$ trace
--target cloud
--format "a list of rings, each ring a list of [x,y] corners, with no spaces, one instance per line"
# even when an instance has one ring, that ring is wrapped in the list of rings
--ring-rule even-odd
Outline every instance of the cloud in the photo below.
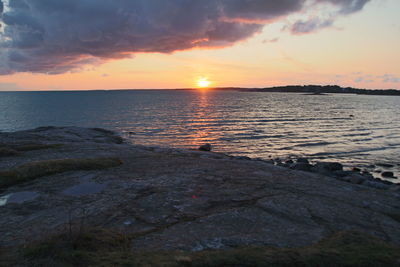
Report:
[[[400,83],[400,77],[396,77],[395,75],[391,74],[385,74],[381,76],[378,76],[378,78],[382,79],[382,82],[387,83]]]
[[[322,20],[319,18],[313,18],[308,20],[304,21],[299,20],[292,25],[291,29],[290,29],[293,34],[301,34],[310,33],[320,29],[329,27],[333,25],[334,21],[333,19],[326,19]]]
[[[331,6],[328,12],[323,12],[320,14],[310,16],[307,20],[302,19],[298,20],[289,27],[290,32],[296,35],[309,33],[333,26],[334,23],[337,17],[344,16],[360,11],[371,0],[316,0],[316,3],[322,4],[326,4]]]
[[[263,40],[262,43],[266,44],[269,43],[276,43],[281,39],[277,37],[277,38]]]
[[[336,18],[361,10],[369,0],[198,0],[0,0],[0,74],[9,74],[17,72],[32,72],[56,74],[71,71],[79,71],[87,65],[96,65],[111,60],[129,57],[136,53],[151,52],[166,53],[197,48],[205,48],[226,47],[251,37],[261,31],[265,25],[294,14],[299,14],[324,7],[335,11],[329,11],[328,20],[323,16],[306,21],[297,21],[292,28],[293,33],[308,33],[332,25]]]
[[[0,82],[0,91],[12,91],[21,90],[21,89],[17,84],[13,83],[4,83]],[[1,8],[1,4],[0,6]]]

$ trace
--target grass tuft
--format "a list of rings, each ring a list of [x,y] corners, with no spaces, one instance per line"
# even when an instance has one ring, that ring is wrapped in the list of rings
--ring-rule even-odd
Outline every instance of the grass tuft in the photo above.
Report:
[[[69,171],[88,170],[95,170],[116,167],[122,164],[121,160],[117,158],[83,158],[81,159],[63,159],[39,161],[27,163],[5,171],[0,171],[0,188],[4,188],[34,180],[40,177]]]

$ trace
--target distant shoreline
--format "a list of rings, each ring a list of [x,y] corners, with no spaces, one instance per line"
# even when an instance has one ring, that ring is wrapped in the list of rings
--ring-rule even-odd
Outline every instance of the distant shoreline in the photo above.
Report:
[[[304,85],[306,86],[298,85],[291,86],[284,86],[261,88],[236,88],[232,87],[220,88],[216,88],[213,90],[232,90],[246,92],[270,92],[293,93],[301,93],[309,95],[339,94],[347,94],[370,95],[389,95],[400,96],[400,90],[390,89],[361,89],[349,87],[342,87],[335,85],[322,86],[318,85]]]
[[[342,87],[335,85],[289,85],[287,86],[280,86],[260,88],[232,87],[218,87],[206,89],[204,90],[224,91],[256,92],[268,92],[291,93],[300,93],[308,95],[342,94],[374,95],[383,95],[400,96],[400,90],[394,89],[363,89],[348,87]],[[0,91],[0,93],[31,92],[110,92],[133,91],[194,91],[203,90],[199,88],[180,88],[162,89],[158,88],[152,89],[119,89],[104,89],[82,90],[41,90],[31,91],[27,90],[7,91]]]

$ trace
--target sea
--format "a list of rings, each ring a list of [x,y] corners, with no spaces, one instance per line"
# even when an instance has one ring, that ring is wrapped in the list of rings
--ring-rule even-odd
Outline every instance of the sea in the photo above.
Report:
[[[381,96],[344,94],[310,95],[295,93],[245,92],[237,91],[209,90],[112,90],[106,91],[20,92],[0,92],[0,131],[4,132],[24,130],[44,126],[65,126],[98,127],[117,131],[131,143],[143,145],[182,148],[195,148],[206,143],[212,144],[214,151],[228,153],[232,155],[266,159],[277,158],[285,159],[305,157],[313,161],[327,161],[342,162],[347,168],[356,167],[373,172],[378,178],[381,171],[391,171],[400,178],[400,96]]]

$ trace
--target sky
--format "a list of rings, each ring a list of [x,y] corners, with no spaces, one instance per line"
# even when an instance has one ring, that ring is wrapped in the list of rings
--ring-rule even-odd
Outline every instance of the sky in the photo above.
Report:
[[[376,89],[400,89],[400,0],[166,0],[0,0],[0,90],[80,90],[103,89],[160,89],[197,87],[200,81],[208,81],[212,87],[264,87],[286,85],[328,84]]]

